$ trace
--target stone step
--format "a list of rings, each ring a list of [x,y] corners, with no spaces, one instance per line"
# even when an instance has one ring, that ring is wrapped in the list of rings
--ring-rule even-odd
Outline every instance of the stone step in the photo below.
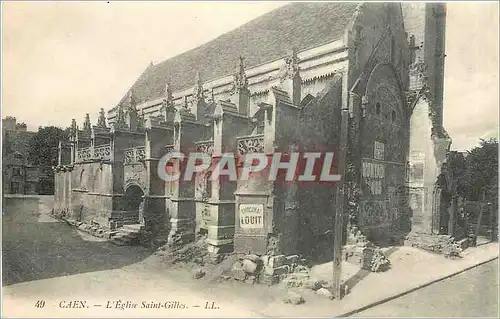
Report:
[[[144,226],[140,224],[128,224],[121,227],[122,228],[118,228],[115,234],[110,241],[114,244],[124,246],[124,245],[131,246],[139,243],[138,238],[141,230]]]
[[[131,246],[131,244],[123,241],[117,240],[111,240],[113,241],[109,241],[113,244],[119,246]]]
[[[136,238],[130,238],[118,236],[114,236],[110,241],[114,244],[121,246],[132,246],[137,245],[139,244],[139,240]]]
[[[118,233],[127,234],[135,234],[139,235],[141,233],[138,231],[125,228],[120,228],[119,230],[118,228]]]
[[[116,231],[109,231],[108,234],[110,238],[117,235],[119,232],[115,230]]]
[[[118,236],[118,237],[130,239],[136,239],[140,236],[139,235],[138,233],[133,233],[121,232],[117,234]]]
[[[131,230],[139,232],[143,227],[143,225],[139,224],[126,224],[128,225],[123,225],[123,229]]]
[[[125,245],[129,245],[129,247],[132,243],[132,240],[124,237],[119,236],[115,236],[109,241],[114,244],[123,246]]]

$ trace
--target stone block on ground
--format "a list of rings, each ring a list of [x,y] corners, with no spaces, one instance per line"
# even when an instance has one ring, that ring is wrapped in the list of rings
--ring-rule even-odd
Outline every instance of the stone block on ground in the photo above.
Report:
[[[261,256],[261,260],[263,265],[268,265],[270,257],[271,256],[266,255],[262,255],[264,256]]]
[[[253,274],[256,272],[258,265],[254,262],[250,260],[246,259],[244,259],[241,263],[244,271],[249,274]]]
[[[264,284],[270,285],[274,285],[278,283],[279,281],[279,277],[274,275],[267,275],[265,274],[261,276],[260,282]]]
[[[291,274],[289,275],[283,280],[287,286],[288,287],[301,287],[306,286],[306,284],[309,280],[310,279],[308,274],[304,273],[299,273],[297,274]]]
[[[304,286],[307,288],[315,291],[320,289],[328,285],[328,282],[321,280],[310,279],[306,281]]]
[[[334,299],[334,295],[333,294],[329,289],[325,288],[321,288],[317,290],[316,289],[316,294],[320,295],[321,296],[329,299],[332,300]]]
[[[297,255],[290,255],[292,256],[287,256],[285,259],[285,263],[288,265],[297,264],[299,260],[299,256]]]
[[[249,260],[257,264],[260,264],[262,261],[260,257],[254,254],[249,254],[244,256],[244,259]]]
[[[303,297],[299,294],[295,292],[290,291],[287,295],[283,300],[284,303],[289,304],[297,305],[305,303],[305,301]]]
[[[255,284],[257,281],[257,277],[252,275],[251,276],[247,276],[246,280],[245,278],[245,283],[251,284]]]
[[[238,261],[232,266],[231,271],[231,275],[233,279],[240,281],[244,281],[246,278],[247,274],[243,268],[242,262]]]
[[[299,265],[295,267],[294,272],[297,273],[305,273],[309,272],[309,269],[306,267],[302,265]]]
[[[268,275],[275,275],[279,276],[281,275],[288,274],[289,272],[289,267],[285,265],[283,266],[273,268],[269,266],[266,266],[264,269],[264,273]]]
[[[200,268],[201,269],[195,269],[197,270],[193,271],[193,278],[195,279],[199,279],[205,276],[205,272]]]
[[[272,268],[276,268],[285,265],[286,259],[284,255],[279,255],[277,256],[272,256],[269,258],[268,265]]]

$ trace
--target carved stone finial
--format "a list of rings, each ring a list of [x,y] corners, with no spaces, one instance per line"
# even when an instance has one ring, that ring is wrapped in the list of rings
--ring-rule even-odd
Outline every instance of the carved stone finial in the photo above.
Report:
[[[137,113],[137,107],[136,109],[137,104],[137,100],[135,94],[135,93],[132,88],[129,92],[128,97],[128,111],[132,113]]]
[[[138,116],[137,121],[137,129],[140,130],[144,129],[145,127],[145,123],[146,121],[145,116],[144,109],[141,109],[140,115]]]
[[[283,78],[293,78],[297,75],[298,75],[300,70],[299,63],[300,61],[298,57],[298,51],[295,47],[290,50],[285,58],[285,66],[284,73],[282,77]]]
[[[72,119],[71,126],[70,131],[71,129],[71,135],[75,135],[77,131],[78,127],[77,129],[77,124],[75,119]]]
[[[191,113],[191,106],[192,100],[191,102],[187,95],[184,98],[184,102],[183,107],[180,108],[179,112],[186,113]]]
[[[174,105],[173,100],[173,96],[170,83],[168,82],[166,82],[165,87],[165,99],[166,105],[167,107],[171,107]]]
[[[127,126],[125,118],[125,113],[123,109],[122,105],[119,105],[117,109],[116,122],[115,120],[114,126],[117,128],[123,128]]]
[[[83,130],[90,132],[91,130],[91,125],[89,113],[86,113],[84,122],[83,126]]]
[[[103,108],[101,108],[99,114],[97,125],[97,127],[104,128],[106,128],[106,120],[105,113]]]
[[[247,77],[245,73],[244,64],[244,58],[240,56],[239,59],[239,64],[233,76],[233,86],[231,92],[232,93],[237,93],[248,88],[248,81]]]
[[[193,89],[193,99],[197,101],[198,100],[203,99],[203,83],[199,72],[197,72],[195,78],[195,85]]]

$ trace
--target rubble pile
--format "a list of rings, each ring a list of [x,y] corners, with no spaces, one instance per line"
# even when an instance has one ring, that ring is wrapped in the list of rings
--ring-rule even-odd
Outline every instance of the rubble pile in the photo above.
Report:
[[[262,283],[270,285],[276,284],[285,279],[291,274],[304,273],[300,276],[306,277],[308,269],[306,266],[307,262],[305,259],[301,259],[298,255],[285,256],[285,255],[272,256],[264,255],[260,256],[255,254],[249,254],[245,255],[238,255],[237,261],[232,265],[231,269],[223,274],[223,278],[227,280],[227,279],[231,278],[238,281],[248,283]]]
[[[53,208],[51,211],[51,214],[54,218],[59,219],[65,219],[67,216],[67,210],[65,209],[59,210],[56,212]]]
[[[334,299],[334,296],[332,292],[332,283],[329,281],[312,278],[309,274],[309,269],[305,270],[298,268],[295,273],[288,275],[283,281],[287,288],[297,288],[306,289],[314,291],[318,295],[330,299]],[[349,291],[349,289],[346,284],[341,283],[341,288],[345,296]]]
[[[207,249],[207,245],[204,240],[204,238],[200,238],[195,242],[187,244],[183,246],[172,246],[168,244],[161,247],[157,250],[157,254],[165,257],[166,261],[173,264],[182,263],[191,263],[203,266],[205,263],[205,258],[208,254]]]
[[[66,219],[65,220],[66,222],[71,225],[76,227],[79,230],[87,233],[91,235],[96,237],[101,238],[111,239],[117,232],[118,231],[113,231],[109,229],[102,226],[96,222],[92,221],[77,221]]]
[[[458,243],[454,243],[450,244],[446,252],[445,253],[445,257],[448,258],[454,259],[461,258],[461,253],[463,250],[460,244]]]
[[[205,274],[206,274],[204,270],[200,268],[193,270],[193,278],[195,279],[199,279],[205,276]]]
[[[264,264],[262,260],[259,256],[252,254],[248,254],[250,255],[239,256],[237,261],[233,265],[229,272],[225,272],[223,275],[226,280],[228,276],[231,278],[238,281],[249,283],[258,283],[261,279],[261,274]]]
[[[66,210],[64,209],[56,212],[53,208],[51,211],[51,216],[59,220],[65,221],[67,223],[71,226],[75,227],[79,230],[87,233],[91,235],[96,237],[101,238],[111,239],[118,231],[113,231],[108,228],[102,226],[98,223],[92,220],[86,221],[79,221],[69,218]]]
[[[157,249],[156,254],[164,257],[167,263],[176,264],[189,264],[192,266],[197,266],[216,265],[222,262],[226,256],[222,254],[212,254],[208,252],[204,236],[200,236],[195,242],[184,244],[183,246],[167,244],[168,243]]]
[[[383,272],[389,269],[390,265],[390,261],[389,260],[383,253],[380,249],[370,249],[372,250],[368,250],[367,258],[366,259],[370,261],[370,264],[369,269],[367,264],[362,267],[373,272]]]
[[[303,297],[299,294],[297,292],[290,291],[287,295],[283,300],[284,303],[289,304],[297,305],[305,303],[305,301]]]
[[[410,233],[407,237],[405,241],[405,245],[443,254],[447,256],[450,255],[459,255],[462,250],[467,248],[467,239],[462,240],[457,242],[453,236],[447,235],[435,235],[416,233]]]
[[[366,239],[367,238],[354,226],[348,239],[348,244],[343,247],[343,255],[346,261],[353,264],[361,266],[362,269],[368,270],[374,272],[380,272],[388,270],[390,267],[390,261],[384,254],[381,249],[377,247]]]

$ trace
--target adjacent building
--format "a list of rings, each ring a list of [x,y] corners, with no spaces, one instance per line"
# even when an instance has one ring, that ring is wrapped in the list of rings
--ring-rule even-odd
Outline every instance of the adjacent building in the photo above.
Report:
[[[4,194],[50,194],[53,189],[53,179],[49,178],[46,170],[42,168],[32,165],[29,159],[29,153],[30,141],[37,132],[28,131],[25,123],[18,123],[15,117],[6,117],[2,122],[2,141],[3,149],[2,160],[2,190]]]

